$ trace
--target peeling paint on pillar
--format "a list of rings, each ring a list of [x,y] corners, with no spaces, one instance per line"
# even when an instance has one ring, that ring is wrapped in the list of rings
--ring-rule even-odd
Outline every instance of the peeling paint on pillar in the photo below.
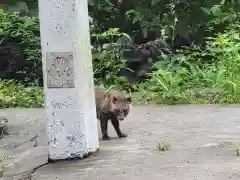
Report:
[[[47,119],[47,126],[49,153],[49,160],[55,160],[77,158],[83,158],[87,154],[95,151],[99,148],[98,133],[95,106],[93,83],[92,61],[90,45],[90,40],[88,16],[87,0],[40,0],[39,5],[40,25],[42,53],[44,80],[45,104]]]

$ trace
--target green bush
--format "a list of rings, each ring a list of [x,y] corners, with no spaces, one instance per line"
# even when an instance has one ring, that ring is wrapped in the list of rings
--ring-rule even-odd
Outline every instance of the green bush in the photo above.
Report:
[[[31,87],[24,87],[22,84],[12,80],[13,81],[9,81],[1,80],[0,83],[0,108],[17,107],[42,107],[44,102],[43,96],[44,98],[43,89],[39,87],[29,86]]]
[[[240,36],[240,26],[236,25],[234,30],[233,26],[232,28],[222,33],[218,33],[216,37],[208,38],[206,47],[198,56],[193,52],[186,55],[180,53],[171,57],[167,57],[167,59],[155,63],[155,66],[158,70],[150,74],[151,79],[149,81],[139,85],[140,89],[144,89],[141,91],[146,91],[145,94],[149,94],[148,101],[152,101],[158,103],[240,103],[240,42],[239,44]],[[211,64],[205,63],[207,64],[202,63],[200,68],[198,61],[202,62],[202,58],[206,56],[211,57]]]
[[[37,17],[22,17],[20,16],[16,13],[8,13],[4,11],[4,10],[0,8],[0,37],[3,38],[8,38],[12,41],[17,43],[20,44],[24,52],[24,67],[22,70],[24,74],[25,72],[26,81],[32,81],[38,79],[42,79],[41,51],[40,42],[39,21]]]
[[[103,85],[107,87],[108,88],[111,86],[115,86],[115,88],[126,90],[126,89],[130,88],[130,84],[127,81],[125,77],[120,77],[119,74],[121,69],[127,68],[122,53],[123,47],[123,43],[121,43],[122,40],[126,38],[130,41],[131,41],[130,37],[126,34],[124,33],[120,33],[118,29],[117,28],[113,29],[111,28],[106,31],[107,32],[95,34],[94,32],[92,35],[92,39],[93,39],[97,42],[106,41],[103,43],[98,43],[98,51],[93,53],[93,67],[95,83]]]
[[[95,83],[104,85],[106,87],[114,86],[120,90],[136,89],[139,91],[133,94],[137,103],[165,103],[169,104],[184,103],[240,103],[240,46],[239,42],[240,38],[240,15],[233,2],[229,3],[226,1],[212,6],[212,4],[205,4],[206,1],[194,1],[190,4],[178,3],[171,1],[151,1],[151,5],[148,1],[142,0],[133,4],[125,4],[127,6],[124,10],[124,1],[118,2],[121,4],[114,4],[108,1],[97,1],[93,0],[89,2],[90,14],[93,18],[90,23],[90,27],[92,44],[96,46],[98,51],[93,54],[93,63]],[[192,46],[181,50],[173,54],[164,54],[154,59],[156,70],[149,74],[149,79],[134,85],[127,82],[125,78],[119,76],[120,69],[126,67],[123,55],[124,43],[126,39],[134,45],[158,38],[164,40],[175,35],[178,30],[188,31],[184,28],[188,25],[192,25],[191,30],[196,32],[195,36],[199,33],[209,36],[204,42],[201,47]],[[11,37],[13,41],[17,42],[23,47],[25,59],[23,72],[25,73],[26,81],[31,82],[37,79],[42,79],[42,71],[39,32],[39,20],[35,17],[22,17],[14,13],[7,13],[0,9],[0,37]],[[31,107],[41,107],[43,103],[43,89],[35,86],[25,87],[21,84],[15,81],[0,81],[0,107],[14,107],[18,106]],[[197,13],[205,16],[196,16],[201,19],[188,19],[186,25],[184,20],[196,12],[197,8]],[[130,33],[131,37],[125,34],[119,32],[125,32]],[[121,17],[125,20],[120,21]],[[161,7],[164,11],[160,11]]]

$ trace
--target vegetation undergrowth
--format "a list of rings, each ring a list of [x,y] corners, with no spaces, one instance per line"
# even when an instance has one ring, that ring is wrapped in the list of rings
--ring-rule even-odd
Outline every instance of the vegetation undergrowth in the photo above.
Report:
[[[19,107],[42,107],[44,102],[44,97],[43,88],[36,86],[30,85],[26,88],[22,83],[15,81],[11,80],[7,81],[5,80],[1,80],[0,83],[0,108]]]
[[[164,137],[160,139],[162,140],[158,142],[156,146],[157,153],[158,152],[162,152],[170,150],[170,145]]]
[[[225,103],[240,103],[240,42],[239,44],[240,37],[240,26],[237,26],[236,29],[229,29],[213,38],[208,38],[206,49],[200,53],[192,51],[190,54],[179,53],[171,57],[167,57],[161,61],[159,61],[154,65],[158,70],[150,74],[150,80],[138,85],[142,95],[137,97],[145,97],[150,102],[172,104],[186,104]],[[207,54],[211,59],[212,63],[201,63],[203,53],[205,57]],[[139,99],[144,101],[146,99]]]
[[[181,4],[181,2],[169,1],[159,1],[153,0],[149,6],[149,1],[141,0],[132,4],[116,4],[104,1],[101,2],[92,0],[89,4],[90,23],[91,39],[92,45],[97,49],[93,53],[93,61],[94,81],[96,85],[103,85],[107,88],[114,88],[129,91],[133,91],[132,93],[134,104],[147,104],[151,103],[164,104],[199,104],[232,103],[240,103],[240,15],[239,10],[234,2],[222,1],[215,4],[208,4],[194,0],[192,4]],[[5,56],[6,49],[2,48],[6,39],[20,45],[23,51],[24,61],[15,61],[21,64],[17,69],[17,73],[9,77],[14,80],[0,79],[0,107],[42,107],[44,96],[42,83],[32,83],[42,81],[42,71],[39,30],[39,21],[37,17],[33,16],[22,16],[0,9],[0,57]],[[127,66],[127,62],[131,60],[123,55],[125,51],[131,47],[161,38],[163,41],[172,40],[177,31],[186,31],[184,23],[188,24],[195,33],[195,39],[201,36],[202,43],[195,44],[193,43],[187,47],[173,50],[167,46],[168,54],[158,45],[159,54],[147,58],[153,60],[153,70],[149,73],[147,78],[136,83],[130,83],[127,78],[120,75],[123,69],[133,71]],[[196,17],[203,18],[202,20],[196,19],[189,20],[187,17],[193,16],[196,10],[201,14]],[[143,48],[143,52],[152,53],[148,48]],[[24,75],[22,79],[17,77],[19,72]],[[4,63],[0,62],[0,68],[4,67]],[[5,73],[5,69],[1,69],[1,73]],[[185,22],[186,18],[190,22]],[[149,10],[150,5],[153,9]],[[140,54],[136,59],[143,55]],[[125,5],[130,7],[121,7]],[[4,59],[12,59],[8,57]],[[185,10],[182,10],[183,5]]]

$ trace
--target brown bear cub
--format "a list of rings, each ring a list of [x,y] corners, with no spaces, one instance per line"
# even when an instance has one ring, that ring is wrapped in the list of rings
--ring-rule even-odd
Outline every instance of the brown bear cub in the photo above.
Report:
[[[109,140],[110,138],[107,131],[108,125],[108,120],[111,120],[111,122],[119,138],[126,137],[127,135],[121,132],[119,124],[119,121],[123,121],[129,113],[132,107],[132,99],[130,95],[122,92],[116,91],[107,91],[103,88],[99,87],[95,87],[95,91],[96,109],[97,117],[100,121],[102,136],[103,140]]]

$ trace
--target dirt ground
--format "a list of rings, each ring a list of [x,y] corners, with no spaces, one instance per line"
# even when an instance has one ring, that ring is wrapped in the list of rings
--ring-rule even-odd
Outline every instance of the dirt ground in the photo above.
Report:
[[[182,105],[180,106],[141,106],[133,107],[133,110],[128,119],[121,124],[123,131],[128,133],[128,137],[124,139],[113,139],[109,141],[100,141],[100,150],[96,153],[85,159],[81,160],[63,161],[52,164],[45,164],[47,161],[47,143],[45,131],[45,118],[43,109],[9,109],[0,111],[0,115],[6,115],[9,119],[9,135],[0,140],[0,151],[9,154],[12,158],[9,162],[13,167],[7,170],[4,174],[4,179],[15,180],[25,179],[40,180],[67,180],[73,180],[77,179],[86,180],[145,180],[151,178],[151,180],[233,180],[240,179],[240,156],[236,156],[236,148],[231,147],[233,142],[240,142],[240,105]],[[163,152],[156,151],[156,146],[163,136],[170,145],[170,150]],[[116,134],[109,123],[111,137],[116,137]]]

